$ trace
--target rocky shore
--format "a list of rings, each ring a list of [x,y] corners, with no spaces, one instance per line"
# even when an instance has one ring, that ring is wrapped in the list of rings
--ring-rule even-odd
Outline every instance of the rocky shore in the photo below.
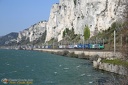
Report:
[[[93,51],[92,53],[94,54],[92,56],[91,52],[86,53],[88,52],[78,51],[74,51],[64,50],[60,50],[46,49],[40,50],[42,49],[33,49],[36,50],[46,52],[47,52],[58,55],[69,57],[76,58],[87,59],[91,61],[92,61],[93,65],[94,68],[106,71],[111,72],[122,75],[127,75],[128,73],[127,68],[121,65],[117,65],[108,63],[102,62],[103,59],[111,59],[109,60],[113,59],[113,56],[112,55],[107,57],[106,55],[100,56],[102,55],[98,55],[98,52],[95,52],[95,56]],[[116,58],[120,58],[120,56],[119,56]]]
[[[123,65],[118,65],[109,63],[105,63],[101,61],[103,60],[101,58],[97,58],[99,59],[93,61],[93,67],[99,69],[104,70],[110,72],[116,73],[122,75],[127,75],[128,73],[128,67],[127,67]]]

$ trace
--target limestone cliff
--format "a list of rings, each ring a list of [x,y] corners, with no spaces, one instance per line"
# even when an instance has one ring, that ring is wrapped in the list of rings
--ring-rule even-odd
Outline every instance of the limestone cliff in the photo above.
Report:
[[[40,38],[46,30],[47,21],[46,23],[46,21],[42,21],[40,22],[35,24],[30,27],[29,28],[22,31],[18,34],[17,42],[25,41],[30,42],[34,41]]]
[[[49,41],[51,38],[55,38],[59,40],[58,41],[62,40],[63,32],[66,28],[71,29],[73,28],[75,32],[75,34],[83,34],[83,30],[85,26],[85,25],[89,27],[91,31],[91,35],[92,37],[95,33],[95,31],[100,31],[105,30],[109,28],[113,22],[120,21],[124,20],[124,18],[126,15],[125,11],[128,9],[126,9],[128,6],[128,1],[126,0],[60,0],[60,2],[55,4],[52,6],[48,22],[44,21],[38,23],[22,31],[18,34],[17,42],[24,41],[32,42],[39,39],[45,31],[46,37],[45,41]]]
[[[121,20],[123,20],[123,18],[126,14],[124,12],[126,9],[127,4],[127,0],[60,0],[60,3],[57,3],[52,6],[49,18],[47,25],[47,32],[46,41],[48,41],[53,37],[58,39],[59,42],[62,38],[62,36],[64,29],[68,28],[70,29],[74,28],[76,34],[83,34],[83,28],[86,26],[84,25],[88,25],[91,31],[91,36],[95,34],[93,33],[97,30],[98,31],[104,30],[109,28],[113,22]]]
[[[12,32],[4,36],[1,36],[0,39],[0,46],[9,45],[15,45],[16,44],[16,40],[18,36],[18,33],[14,32]]]

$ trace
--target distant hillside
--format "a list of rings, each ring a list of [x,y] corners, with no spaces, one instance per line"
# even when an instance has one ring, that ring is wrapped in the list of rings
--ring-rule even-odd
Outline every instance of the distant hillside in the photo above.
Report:
[[[10,45],[11,43],[11,45],[16,43],[16,40],[18,36],[18,34],[19,33],[13,32],[8,34],[4,36],[1,36],[0,39],[0,45]]]

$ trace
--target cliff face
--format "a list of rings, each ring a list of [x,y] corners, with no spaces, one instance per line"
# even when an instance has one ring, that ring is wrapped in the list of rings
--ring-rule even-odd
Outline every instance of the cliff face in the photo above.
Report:
[[[16,44],[16,40],[18,36],[18,33],[13,32],[8,34],[4,36],[1,36],[0,39],[0,46],[7,45],[15,45]]]
[[[123,19],[126,15],[125,11],[127,11],[128,3],[128,1],[126,0],[60,0],[60,3],[57,3],[52,6],[48,22],[44,21],[38,23],[25,30],[24,30],[18,34],[17,42],[24,41],[32,42],[39,39],[43,34],[45,32],[46,37],[45,41],[49,41],[51,38],[55,38],[59,40],[58,41],[62,40],[63,32],[67,27],[70,31],[73,28],[75,32],[75,34],[83,34],[83,30],[85,26],[85,25],[89,27],[91,32],[91,36],[93,36],[94,35],[96,31],[100,31],[105,30],[109,28],[113,22],[125,20]]]
[[[88,25],[91,31],[91,36],[94,35],[95,31],[99,31],[104,30],[109,28],[113,22],[123,20],[123,18],[126,14],[124,12],[127,5],[127,0],[60,0],[60,3],[57,3],[53,5],[51,11],[49,19],[47,25],[47,32],[46,41],[48,41],[53,37],[58,39],[58,41],[62,39],[62,36],[64,29],[68,28],[70,29],[74,28],[75,33],[78,34],[83,34],[83,27],[84,29],[85,25]]]
[[[18,34],[17,42],[26,41],[31,42],[36,40],[40,38],[46,30],[47,21],[46,23],[46,21],[42,21],[40,22],[35,24],[30,27],[29,28],[22,31]]]

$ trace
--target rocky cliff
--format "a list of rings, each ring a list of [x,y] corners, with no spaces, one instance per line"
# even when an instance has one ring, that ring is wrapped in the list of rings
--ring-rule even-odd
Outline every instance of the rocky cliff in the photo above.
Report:
[[[74,29],[76,35],[77,34],[83,34],[83,30],[85,26],[87,26],[89,27],[91,32],[91,36],[92,36],[98,31],[100,31],[108,29],[111,25],[113,23],[117,21],[122,21],[126,15],[125,11],[127,10],[126,7],[128,7],[128,1],[126,0],[60,0],[60,2],[55,4],[52,6],[50,14],[49,19],[47,22],[45,21],[40,22],[35,24],[19,33],[17,40],[17,42],[25,41],[30,42],[40,39],[41,36],[45,36],[43,35],[44,31],[46,35],[45,41],[49,41],[50,39],[55,38],[59,41],[62,40],[63,32],[67,27],[69,30]]]
[[[62,38],[63,33],[64,29],[68,28],[70,29],[74,28],[76,34],[83,34],[83,27],[84,29],[85,25],[88,25],[91,31],[91,36],[93,36],[95,32],[96,31],[100,31],[108,29],[111,25],[114,22],[123,20],[124,16],[126,16],[125,11],[126,11],[127,1],[128,0],[60,0],[60,3],[57,3],[52,6],[51,11],[47,25],[47,32],[46,41],[48,41],[53,37],[58,39],[59,42]]]
[[[28,42],[32,42],[39,39],[46,31],[46,27],[47,23],[46,21],[42,21],[38,23],[37,23],[26,29],[22,31],[18,34],[17,42],[19,43],[23,41],[26,41],[26,44]],[[44,36],[45,36],[45,35],[44,34]]]
[[[19,33],[13,32],[8,34],[4,36],[2,36],[0,38],[0,46],[7,45],[15,45],[17,40],[18,34]]]

